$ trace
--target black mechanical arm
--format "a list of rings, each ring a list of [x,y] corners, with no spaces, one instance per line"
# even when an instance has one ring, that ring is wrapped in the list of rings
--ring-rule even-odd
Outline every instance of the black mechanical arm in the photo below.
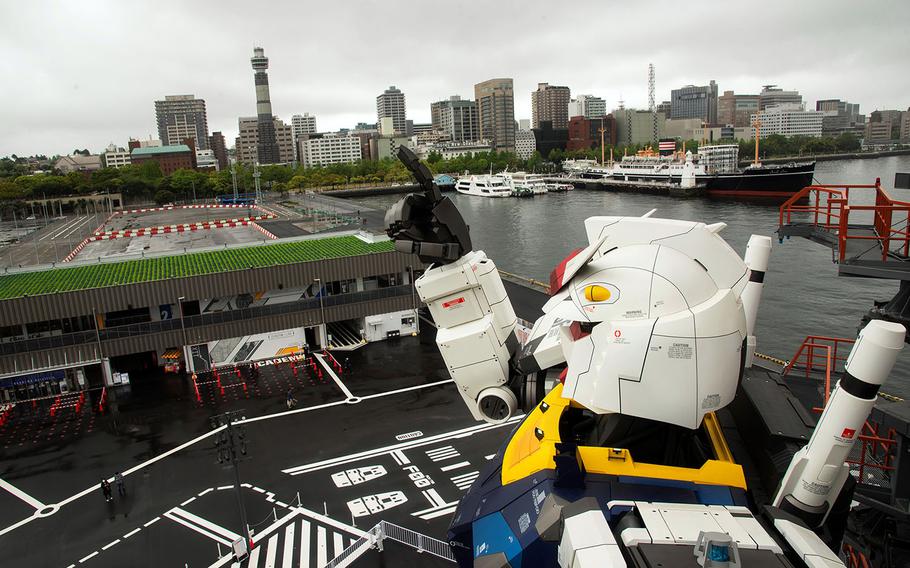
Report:
[[[388,226],[386,232],[395,242],[396,250],[406,253],[417,254],[423,263],[450,264],[472,250],[472,246],[468,227],[454,204],[448,197],[444,197],[436,184],[430,171],[411,150],[404,146],[400,146],[397,155],[405,167],[411,172],[424,192],[409,194],[394,205],[386,212],[385,221]]]

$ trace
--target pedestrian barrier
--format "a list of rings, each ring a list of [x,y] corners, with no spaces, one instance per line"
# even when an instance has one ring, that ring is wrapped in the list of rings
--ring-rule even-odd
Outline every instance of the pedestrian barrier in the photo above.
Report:
[[[386,538],[415,549],[421,553],[426,553],[454,563],[455,560],[448,543],[386,521],[381,521],[368,531],[366,535],[358,539],[325,565],[325,568],[343,568],[370,549],[382,550],[382,543]]]

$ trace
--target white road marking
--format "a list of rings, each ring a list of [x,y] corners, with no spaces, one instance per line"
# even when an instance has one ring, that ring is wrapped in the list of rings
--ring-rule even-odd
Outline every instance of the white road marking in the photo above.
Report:
[[[220,426],[135,466],[123,472],[122,475],[126,476],[139,471],[203,440],[221,431],[226,426]],[[245,424],[282,417],[292,414],[314,411],[349,404],[346,400],[333,402],[269,414],[238,421],[237,424]],[[454,383],[453,378],[439,381],[359,397],[361,401],[392,396],[403,393],[446,385],[450,383]],[[56,504],[61,508],[96,491],[98,486],[93,485]],[[0,530],[0,537],[34,520],[39,517],[32,515]],[[446,434],[453,437],[463,437],[472,435],[476,433],[475,426],[461,431],[456,431],[456,435]],[[482,425],[480,429],[486,429],[498,427],[509,424],[524,417],[522,415],[505,423],[496,425]],[[424,439],[423,443],[432,443],[442,437],[437,437],[429,441]],[[386,452],[379,450],[379,455]]]
[[[218,535],[227,540],[229,545],[235,540],[241,538],[239,535],[227,529],[198,516],[185,510],[175,507],[169,511],[166,515],[175,515],[180,517],[213,533]]]
[[[301,544],[299,568],[309,568],[310,560],[310,523],[306,520],[301,520]]]
[[[276,500],[275,503],[277,505],[284,508],[287,508],[289,505],[279,500]]]
[[[279,535],[275,534],[268,539],[265,564],[265,568],[275,568],[275,560],[277,552],[278,546],[278,541]]]
[[[433,462],[437,462],[444,461],[460,456],[460,452],[453,450],[442,454],[438,454],[434,457],[430,457]]]
[[[309,464],[285,469],[281,472],[291,475],[297,475],[343,464],[365,458],[379,456],[393,451],[430,445],[439,441],[454,438],[471,436],[477,433],[502,427],[509,426],[522,419],[524,415],[513,418],[500,424],[490,424],[484,423],[445,433],[439,434],[422,439],[415,440],[341,456]]]
[[[301,507],[297,507],[295,511],[304,516],[334,528],[358,537],[363,537],[368,534],[362,530],[350,525],[345,524],[334,519]]]
[[[462,462],[440,467],[441,472],[446,472],[461,468],[470,465],[470,462],[466,461],[462,461]]]
[[[99,551],[96,551],[79,560],[80,563],[83,563],[90,559],[99,554]]]
[[[404,465],[412,463],[403,452],[399,450],[394,450],[396,451],[391,452],[392,457],[393,457],[398,465]]]
[[[36,509],[41,509],[46,506],[41,502],[4,480],[0,478],[0,487],[12,494]]]
[[[227,540],[215,533],[213,533],[189,522],[178,516],[169,512],[164,514],[165,517],[194,531],[221,544],[229,547],[232,545],[232,541]]]
[[[314,354],[315,357],[337,385],[342,391],[348,399],[355,398],[353,394],[343,383],[340,378],[336,375],[331,366],[326,363],[323,356],[320,354]]]
[[[446,504],[445,500],[441,497],[435,489],[423,490],[422,493],[425,497],[430,502],[431,506],[435,507],[442,506]]]
[[[160,517],[156,517],[151,520],[143,525],[146,528],[153,524],[159,520],[160,520]]]
[[[222,490],[228,490],[233,488],[233,485],[228,485],[226,486],[221,486],[217,487],[217,490],[221,491]]]
[[[326,529],[321,526],[317,526],[317,567],[322,567],[326,565],[327,561],[326,538]]]
[[[251,550],[249,555],[248,568],[257,568],[260,550],[261,547],[257,546]]]
[[[492,454],[485,456],[485,459],[489,461],[490,460],[492,460],[495,456],[497,454]]]
[[[284,547],[282,558],[283,564],[283,568],[293,568],[292,566],[293,558],[292,560],[295,531],[295,524],[291,523],[285,528]]]
[[[192,497],[188,499],[180,504],[181,507],[185,506],[190,503],[196,499],[196,497]]]
[[[343,536],[341,534],[333,532],[334,556],[337,556],[343,552],[344,550]]]
[[[253,490],[259,493],[265,493],[265,490],[261,488],[257,487],[253,486],[255,487],[252,487]]]
[[[121,539],[116,539],[116,540],[102,547],[102,550],[106,550],[112,547],[121,541],[119,540]]]
[[[133,535],[137,533],[141,530],[141,527],[138,527],[132,531],[128,533],[123,536],[124,539],[128,538]]]
[[[200,497],[210,492],[214,491],[214,488],[213,488],[209,487],[211,488],[206,489],[198,494]]]
[[[456,504],[449,507],[441,509],[428,513],[421,515],[421,519],[428,520],[449,514],[454,513],[458,505]]]
[[[446,453],[452,451],[454,451],[454,447],[450,446],[444,446],[442,447],[436,448],[424,451],[428,457],[433,457],[437,455]]]
[[[479,477],[479,471],[475,471],[470,473],[459,476],[453,477],[452,480],[453,482],[459,489],[464,490],[468,489],[473,482]]]

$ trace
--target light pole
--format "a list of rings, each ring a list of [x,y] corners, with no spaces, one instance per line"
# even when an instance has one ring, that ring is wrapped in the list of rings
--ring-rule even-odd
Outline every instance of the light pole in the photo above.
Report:
[[[317,292],[319,299],[320,307],[321,319],[323,334],[323,339],[325,343],[327,333],[326,326],[326,322],[325,318],[323,296],[321,282],[320,278],[314,278],[314,281],[317,285]]]
[[[239,470],[239,462],[248,459],[247,452],[245,427],[233,425],[238,416],[243,410],[236,410],[212,417],[211,419],[213,430],[223,426],[225,428],[216,434],[215,441],[218,463],[226,467],[232,467],[234,475],[234,488],[237,499],[243,536],[246,544],[244,550],[250,550],[252,546],[242,494]],[[245,418],[241,414],[240,421]]]

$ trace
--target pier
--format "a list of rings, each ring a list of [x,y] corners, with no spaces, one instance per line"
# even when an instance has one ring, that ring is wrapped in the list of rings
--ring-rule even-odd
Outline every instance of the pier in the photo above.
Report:
[[[549,183],[571,183],[575,188],[655,194],[664,195],[672,195],[688,197],[700,196],[704,194],[706,188],[705,184],[697,184],[690,188],[683,188],[677,183],[653,181],[631,181],[602,178],[567,177],[552,177],[544,180]]]

